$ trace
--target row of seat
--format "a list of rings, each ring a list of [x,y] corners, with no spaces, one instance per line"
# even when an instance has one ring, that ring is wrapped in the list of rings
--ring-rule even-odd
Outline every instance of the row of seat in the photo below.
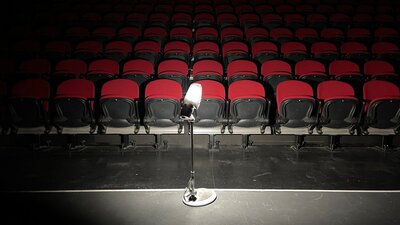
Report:
[[[219,30],[215,27],[211,26],[205,26],[194,29],[189,26],[179,26],[168,29],[157,26],[149,26],[143,29],[133,26],[126,26],[119,29],[107,26],[102,26],[92,29],[87,28],[80,26],[75,26],[63,29],[63,34],[53,30],[57,27],[46,26],[39,29],[35,35],[15,35],[9,34],[12,39],[11,45],[17,45],[28,38],[32,40],[32,45],[39,49],[41,44],[46,45],[53,41],[66,40],[74,44],[78,41],[91,39],[105,43],[112,40],[118,39],[132,42],[131,44],[138,40],[145,39],[152,39],[155,35],[161,40],[185,40],[190,44],[194,41],[207,40],[211,40],[223,43],[233,39],[229,37],[235,37],[234,40],[243,40],[252,43],[254,38],[258,36],[262,36],[264,40],[271,40],[279,43],[279,37],[283,35],[292,40],[298,40],[310,43],[311,41],[304,40],[304,36],[319,40],[332,41],[336,43],[346,41],[361,41],[369,43],[375,41],[388,41],[399,42],[399,33],[396,27],[378,27],[373,29],[362,27],[352,28],[345,30],[336,27],[326,26],[319,30],[309,26],[301,26],[294,28],[287,26],[276,26],[272,28],[268,28],[264,26],[255,25],[243,30],[241,27],[231,24]]]
[[[330,79],[362,82],[373,79],[384,80],[397,83],[400,78],[392,64],[383,60],[370,60],[365,62],[362,67],[350,60],[334,60],[326,66],[321,61],[309,59],[306,59],[296,62],[293,67],[288,61],[274,59],[263,62],[259,68],[254,61],[243,59],[237,59],[230,62],[227,66],[225,71],[222,63],[216,60],[206,59],[195,61],[190,70],[188,64],[184,61],[177,59],[167,59],[162,61],[155,67],[151,62],[144,59],[132,59],[120,65],[118,62],[111,59],[97,59],[88,64],[84,61],[79,59],[68,59],[62,60],[53,66],[47,59],[30,59],[21,63],[16,71],[11,68],[12,64],[10,61],[0,61],[0,66],[2,70],[3,79],[13,82],[19,80],[30,78],[44,78],[55,82],[73,78],[83,78],[101,83],[110,79],[119,78],[124,78],[133,80],[140,85],[154,78],[166,78],[178,81],[184,89],[185,89],[190,78],[195,81],[199,80],[210,79],[222,82],[232,83],[238,80],[248,79],[253,80],[262,80],[269,84],[275,89],[278,83],[284,80],[293,79],[300,79],[315,83]]]
[[[312,134],[315,127],[319,134],[323,134],[323,128],[346,129],[348,134],[354,134],[356,129],[360,127],[363,134],[367,134],[369,128],[388,129],[397,134],[399,130],[400,120],[400,90],[396,85],[385,81],[369,81],[363,85],[363,101],[359,100],[355,95],[353,88],[347,83],[333,80],[321,82],[317,87],[315,96],[312,87],[307,83],[296,80],[283,81],[278,85],[275,106],[266,96],[266,91],[263,85],[257,81],[243,80],[230,84],[226,93],[225,87],[221,83],[210,80],[196,81],[203,87],[201,104],[195,115],[195,125],[201,127],[217,127],[223,133],[227,125],[230,134],[234,132],[235,127],[253,127],[261,129],[257,133],[264,133],[267,126],[272,126],[275,133],[280,134],[282,127],[297,128],[308,128],[308,133]],[[21,129],[43,127],[42,132],[49,132],[52,126],[56,127],[58,133],[63,133],[64,128],[71,128],[75,134],[77,129],[84,128],[86,133],[96,133],[96,125],[100,126],[98,132],[107,132],[107,128],[119,128],[132,127],[130,133],[138,133],[142,124],[147,134],[152,127],[177,127],[175,133],[181,132],[183,122],[180,118],[180,113],[183,94],[180,84],[172,80],[166,79],[153,80],[146,86],[144,100],[140,101],[138,83],[124,79],[117,79],[106,82],[101,89],[101,97],[95,98],[95,85],[90,81],[82,79],[73,79],[62,82],[57,88],[56,95],[50,99],[50,85],[45,79],[31,79],[18,82],[11,90],[11,96],[6,98],[8,105],[2,105],[3,128],[11,127],[12,133],[17,133]],[[5,86],[0,85],[0,93],[5,92],[1,90]],[[144,111],[144,116],[140,113],[140,109]]]
[[[84,51],[98,55],[116,52],[128,56],[134,52],[142,51],[147,47],[148,51],[153,52],[157,51],[167,53],[173,50],[184,53],[188,55],[198,49],[207,47],[218,53],[221,45],[222,52],[226,52],[230,45],[236,47],[250,53],[250,48],[253,53],[262,46],[267,47],[278,52],[279,48],[283,52],[292,45],[286,43],[298,43],[295,45],[301,45],[304,51],[316,52],[322,47],[314,43],[325,43],[324,45],[332,51],[344,54],[349,51],[356,50],[370,54],[377,55],[390,51],[400,51],[397,44],[400,39],[399,33],[395,30],[391,28],[381,28],[381,36],[374,38],[370,35],[366,29],[352,29],[356,32],[347,38],[337,28],[327,28],[322,31],[328,31],[320,37],[316,31],[310,28],[299,28],[294,35],[292,31],[284,27],[275,28],[270,33],[265,29],[261,27],[257,27],[249,28],[245,38],[242,32],[236,27],[228,27],[224,29],[220,39],[222,43],[218,44],[218,32],[209,27],[204,27],[196,31],[196,42],[192,43],[192,35],[191,30],[180,27],[179,33],[170,34],[169,40],[166,42],[166,33],[159,34],[153,33],[145,38],[140,40],[131,36],[127,38],[115,39],[103,33],[98,37],[103,40],[110,39],[104,43],[99,40],[91,39],[74,43],[67,40],[48,41],[42,45],[38,40],[32,39],[28,39],[17,41],[11,44],[11,48],[3,50],[8,51],[11,57],[22,58],[44,55],[50,57],[67,57]],[[203,41],[209,41],[205,47]],[[267,41],[270,46],[265,46]],[[256,43],[263,42],[264,44]]]

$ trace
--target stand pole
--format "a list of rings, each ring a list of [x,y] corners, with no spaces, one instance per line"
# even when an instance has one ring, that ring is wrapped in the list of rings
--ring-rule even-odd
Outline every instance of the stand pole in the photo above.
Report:
[[[190,170],[191,175],[188,183],[188,187],[187,187],[183,196],[183,203],[189,206],[204,206],[214,202],[217,197],[216,193],[212,190],[204,189],[206,188],[195,189],[195,182],[194,159],[194,140],[193,142],[194,136],[193,126],[194,120],[191,118],[187,120],[190,133],[191,156],[191,172]]]

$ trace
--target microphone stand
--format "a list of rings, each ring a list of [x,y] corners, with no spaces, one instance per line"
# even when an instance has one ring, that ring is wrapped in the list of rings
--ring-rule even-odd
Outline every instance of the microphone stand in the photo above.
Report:
[[[188,182],[188,186],[186,188],[182,199],[183,203],[189,206],[204,206],[214,202],[217,197],[216,193],[212,190],[204,189],[206,188],[195,189],[195,182],[194,159],[194,142],[193,140],[194,136],[193,127],[195,119],[193,115],[193,113],[191,113],[190,117],[180,117],[186,121],[189,129],[190,134],[191,156],[191,165],[190,178]]]

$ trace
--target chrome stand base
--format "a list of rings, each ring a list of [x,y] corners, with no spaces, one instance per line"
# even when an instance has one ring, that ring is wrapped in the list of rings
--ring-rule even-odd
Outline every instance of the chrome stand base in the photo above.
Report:
[[[215,191],[203,188],[196,189],[192,195],[190,191],[187,187],[184,194],[182,200],[185,205],[195,207],[205,206],[212,203],[216,200],[217,196],[215,192]]]

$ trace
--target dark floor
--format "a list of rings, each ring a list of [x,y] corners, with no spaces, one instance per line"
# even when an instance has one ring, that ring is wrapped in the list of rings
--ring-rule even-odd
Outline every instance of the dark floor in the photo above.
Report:
[[[181,148],[171,148],[167,151],[157,152],[150,148],[141,148],[122,154],[117,149],[109,148],[91,147],[84,151],[68,154],[62,149],[42,152],[18,149],[0,149],[0,176],[2,180],[0,187],[0,201],[5,209],[0,210],[1,224],[29,224],[76,225],[80,224],[145,225],[161,224],[166,225],[223,225],[272,224],[337,225],[341,224],[358,225],[400,225],[400,174],[400,152],[380,152],[373,148],[344,148],[342,152],[332,153],[322,148],[308,148],[298,153],[287,147],[251,147],[245,151],[238,147],[221,146],[220,151],[209,151],[205,149],[196,149],[195,155],[196,187],[214,188],[218,196],[217,201],[208,206],[199,208],[186,207],[181,201],[182,195],[190,174],[190,150]]]
[[[342,152],[332,153],[322,148],[309,148],[299,154],[286,147],[250,147],[246,152],[237,147],[221,147],[221,151],[213,152],[203,149],[197,149],[195,155],[196,186],[223,189],[284,189],[365,190],[400,190],[400,152],[383,153],[371,148],[345,148]],[[139,148],[133,152],[122,154],[110,148],[91,147],[85,151],[71,154],[53,152],[32,152],[4,151],[0,152],[0,175],[2,179],[1,190],[76,190],[99,189],[172,189],[185,187],[190,174],[190,151],[186,149],[171,148],[165,152],[156,152],[150,148]]]

